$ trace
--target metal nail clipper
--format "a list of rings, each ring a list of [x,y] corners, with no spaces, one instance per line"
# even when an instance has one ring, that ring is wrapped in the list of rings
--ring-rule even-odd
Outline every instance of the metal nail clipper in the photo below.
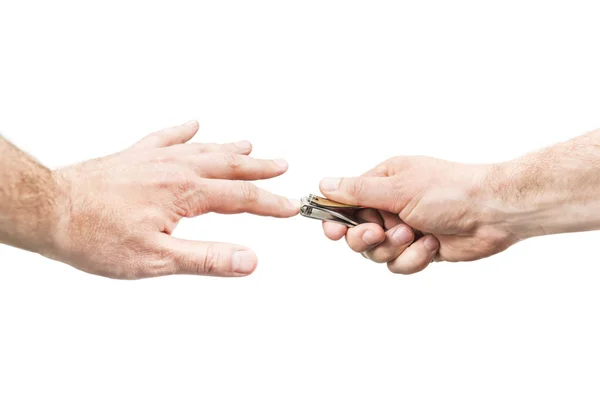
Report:
[[[325,198],[310,194],[310,195],[301,199],[301,203],[300,214],[305,217],[342,224],[348,227],[352,227],[358,225],[363,222],[354,215],[354,211],[361,209],[361,207],[336,202]]]

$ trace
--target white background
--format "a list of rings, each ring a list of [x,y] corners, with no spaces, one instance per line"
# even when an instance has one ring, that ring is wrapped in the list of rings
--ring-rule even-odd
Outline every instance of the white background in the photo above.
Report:
[[[197,117],[202,126],[198,140],[226,142],[245,138],[253,142],[256,157],[285,157],[291,165],[288,174],[260,185],[295,199],[316,191],[322,176],[357,175],[393,155],[422,154],[466,162],[498,162],[600,127],[599,9],[592,2],[474,1],[337,1],[42,2],[0,1],[0,131],[51,168],[118,151],[152,131]],[[183,222],[175,234],[186,238],[230,241],[250,245],[259,255],[259,269],[247,279],[225,279],[179,276],[131,282],[102,279],[19,250],[0,246],[0,399],[51,398],[69,399],[374,398],[598,398],[600,392],[598,233],[587,233],[531,239],[489,259],[467,264],[437,264],[414,276],[398,276],[322,236],[319,222],[298,217],[291,220],[211,215]]]

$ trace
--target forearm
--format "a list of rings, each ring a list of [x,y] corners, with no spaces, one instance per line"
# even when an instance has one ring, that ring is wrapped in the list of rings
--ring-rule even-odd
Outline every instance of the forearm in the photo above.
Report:
[[[503,217],[514,233],[521,238],[557,233],[596,230],[600,229],[600,130],[590,133],[498,166],[492,179],[495,195],[504,201]]]
[[[28,250],[46,254],[51,251],[55,226],[57,225],[58,213],[56,212],[59,195],[59,188],[51,171],[37,162],[1,137],[0,138],[0,242]]]

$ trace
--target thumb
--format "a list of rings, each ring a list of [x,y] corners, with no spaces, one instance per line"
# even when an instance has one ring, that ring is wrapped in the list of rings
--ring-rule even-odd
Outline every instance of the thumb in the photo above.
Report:
[[[148,135],[133,145],[133,148],[155,148],[166,147],[178,144],[182,144],[187,142],[198,132],[199,126],[198,121],[192,120],[182,125],[168,128],[152,133]]]
[[[187,274],[226,277],[236,277],[248,275],[254,271],[257,265],[257,256],[249,249],[243,246],[232,244],[213,242],[194,241],[181,239],[165,235],[164,238],[164,245],[168,247],[167,253],[171,255],[171,261],[172,265],[170,269],[174,274]]]
[[[320,190],[329,199],[343,203],[393,212],[396,197],[392,187],[390,178],[384,177],[360,176],[361,177],[341,178],[325,178],[320,183]]]

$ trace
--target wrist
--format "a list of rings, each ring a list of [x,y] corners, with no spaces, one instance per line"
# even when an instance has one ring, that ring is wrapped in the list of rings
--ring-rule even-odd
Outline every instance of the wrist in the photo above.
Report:
[[[71,195],[70,184],[59,171],[52,171],[51,175],[52,179],[52,197],[51,208],[46,239],[43,247],[39,253],[46,257],[56,260],[65,261],[65,257],[68,252],[67,237],[71,204]]]
[[[35,164],[33,168],[25,168],[10,175],[5,175],[0,190],[0,243],[4,243],[30,251],[45,255],[52,252],[57,223],[60,215],[57,210],[61,207],[62,200],[57,183],[48,169]]]
[[[535,200],[535,196],[525,195],[522,189],[525,180],[526,168],[514,161],[490,165],[486,176],[483,194],[486,211],[486,222],[512,235],[518,240],[543,235],[544,232],[539,220],[538,207]]]

